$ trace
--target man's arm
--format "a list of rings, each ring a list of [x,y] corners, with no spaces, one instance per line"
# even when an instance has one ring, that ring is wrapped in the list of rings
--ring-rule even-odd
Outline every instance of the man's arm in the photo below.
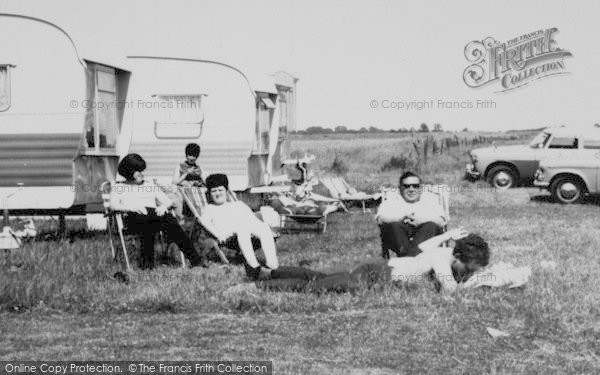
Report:
[[[417,226],[427,222],[432,222],[441,227],[447,224],[447,219],[443,210],[436,197],[431,194],[424,194],[421,198],[421,200],[418,204],[418,206],[413,214],[408,216],[407,218],[411,224]]]
[[[405,212],[404,206],[400,204],[396,201],[389,200],[381,203],[376,214],[375,218],[378,224],[396,222],[404,221],[409,213]]]

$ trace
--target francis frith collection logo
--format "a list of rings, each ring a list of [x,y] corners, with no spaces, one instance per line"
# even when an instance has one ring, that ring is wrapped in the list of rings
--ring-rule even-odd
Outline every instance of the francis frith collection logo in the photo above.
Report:
[[[558,47],[555,36],[558,31],[557,28],[542,29],[514,38],[502,43],[491,37],[486,38],[481,41],[473,41],[466,45],[464,53],[466,58],[471,64],[464,70],[463,79],[467,86],[476,88],[496,82],[501,86],[500,92],[511,90],[527,85],[539,79],[568,73],[565,65],[564,58],[573,56],[569,51]]]

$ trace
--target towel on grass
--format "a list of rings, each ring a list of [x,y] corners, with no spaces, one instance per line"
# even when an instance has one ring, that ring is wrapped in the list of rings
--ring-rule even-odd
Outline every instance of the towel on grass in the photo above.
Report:
[[[500,262],[484,269],[471,276],[463,285],[466,288],[474,288],[483,286],[494,287],[503,287],[514,288],[522,286],[527,283],[531,275],[532,271],[530,266],[516,267],[512,264],[503,262]]]

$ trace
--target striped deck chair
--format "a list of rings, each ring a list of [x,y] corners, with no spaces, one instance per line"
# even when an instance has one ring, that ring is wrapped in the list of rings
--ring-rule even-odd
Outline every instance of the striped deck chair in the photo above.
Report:
[[[127,272],[132,270],[129,260],[127,248],[125,240],[126,230],[123,217],[125,213],[118,211],[112,210],[110,206],[110,197],[112,190],[120,183],[113,181],[105,181],[100,188],[103,201],[104,214],[107,220],[107,228],[112,258],[116,259],[117,255],[116,248],[113,238],[113,229],[119,237]],[[164,252],[167,248],[164,238],[160,232],[159,234],[160,238],[159,242]],[[182,268],[185,268],[185,255],[180,250]]]
[[[365,203],[370,200],[376,200],[380,198],[382,194],[368,194],[358,191],[347,183],[343,177],[335,176],[325,176],[318,179],[327,189],[332,197],[347,202],[357,202],[361,203],[363,212],[364,214],[366,211]]]
[[[197,221],[201,226],[200,218],[203,210],[208,204],[206,193],[207,193],[207,189],[204,187],[196,187],[178,186],[177,188],[178,192],[183,198],[186,205]],[[220,247],[217,240],[212,238],[205,243],[209,248],[209,250],[214,250],[224,264],[229,264],[229,261]],[[237,197],[234,192],[227,190],[227,200],[231,202],[233,201],[237,201]]]

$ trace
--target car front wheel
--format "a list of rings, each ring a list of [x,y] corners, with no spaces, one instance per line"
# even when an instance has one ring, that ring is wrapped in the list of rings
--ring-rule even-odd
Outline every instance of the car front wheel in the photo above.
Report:
[[[506,166],[497,166],[490,171],[488,175],[488,181],[494,188],[503,190],[508,189],[516,185],[516,179],[515,174],[512,169]]]
[[[552,184],[552,194],[555,200],[561,203],[566,204],[570,204],[580,202],[583,196],[583,187],[581,183],[575,180],[568,178],[560,178]]]

